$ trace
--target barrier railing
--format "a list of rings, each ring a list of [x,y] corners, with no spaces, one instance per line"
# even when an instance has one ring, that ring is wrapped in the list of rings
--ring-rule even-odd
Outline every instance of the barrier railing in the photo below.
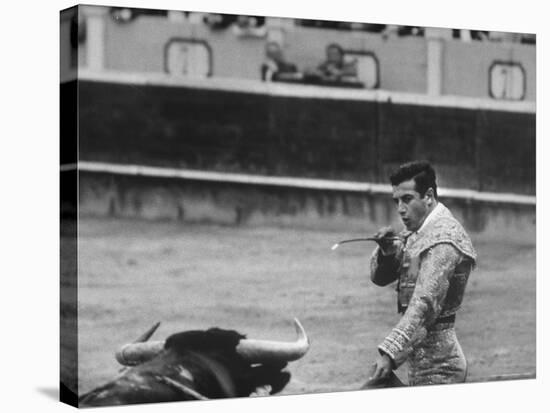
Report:
[[[237,173],[230,173],[159,167],[125,164],[118,164],[99,162],[80,161],[76,164],[67,164],[61,165],[61,172],[76,170],[95,173],[108,173],[120,175],[140,176],[158,178],[172,178],[176,179],[234,183],[239,184],[290,187],[317,190],[370,193],[375,194],[391,194],[392,190],[390,185],[364,182],[344,181],[306,178],[266,176]],[[527,205],[536,205],[536,196],[505,193],[484,192],[466,189],[444,188],[439,188],[438,192],[440,197],[459,199],[470,201]]]

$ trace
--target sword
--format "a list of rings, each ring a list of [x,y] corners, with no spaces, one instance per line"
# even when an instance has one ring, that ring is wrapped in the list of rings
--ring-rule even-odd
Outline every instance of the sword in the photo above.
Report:
[[[390,241],[401,240],[401,238],[396,236],[384,237],[378,238],[380,237],[376,237],[372,236],[374,237],[359,238],[351,239],[344,240],[336,243],[331,247],[331,251],[336,249],[341,245],[346,243],[359,242],[370,241],[379,242],[383,240],[386,241]]]

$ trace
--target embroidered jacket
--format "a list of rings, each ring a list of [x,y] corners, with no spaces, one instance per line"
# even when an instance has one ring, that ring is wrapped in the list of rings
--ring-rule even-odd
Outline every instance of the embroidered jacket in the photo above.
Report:
[[[428,331],[438,320],[455,314],[460,307],[469,275],[475,264],[476,254],[468,235],[462,226],[445,206],[440,202],[423,227],[416,233],[405,231],[400,234],[403,239],[395,255],[384,256],[377,247],[371,260],[371,280],[378,285],[386,285],[398,280],[396,288],[398,292],[398,312],[404,314],[395,327],[378,347],[380,352],[388,354],[397,367],[403,363],[416,346],[421,344]]]

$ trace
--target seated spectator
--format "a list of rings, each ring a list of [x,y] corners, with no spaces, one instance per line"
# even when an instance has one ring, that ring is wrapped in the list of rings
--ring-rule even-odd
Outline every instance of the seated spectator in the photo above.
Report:
[[[389,38],[411,36],[425,36],[425,28],[417,26],[411,26],[389,25],[385,25],[380,32],[385,40]]]
[[[484,41],[488,40],[489,31],[474,30],[470,30],[470,32],[472,40],[479,41]]]
[[[116,21],[118,23],[126,23],[131,21],[136,18],[137,13],[130,8],[115,7],[111,7],[109,11],[110,14],[112,19]]]
[[[289,79],[296,79],[301,77],[301,75],[298,71],[296,65],[287,61],[284,56],[280,44],[271,40],[270,42],[266,43],[265,54],[266,60],[261,67],[261,76],[263,81],[273,81]]]
[[[265,37],[267,33],[267,29],[265,25],[265,17],[259,16],[251,16],[239,15],[233,25],[233,30],[236,35],[242,37]]]
[[[206,13],[201,19],[210,29],[215,30],[222,30],[226,29],[232,25],[237,21],[237,15],[214,13]]]
[[[305,75],[308,77],[319,77],[321,81],[337,82],[346,81],[357,81],[357,61],[355,60],[346,62],[343,49],[339,44],[333,43],[326,46],[326,60],[316,68],[307,70]]]
[[[109,11],[112,18],[119,23],[126,23],[134,20],[140,16],[158,16],[165,17],[169,14],[167,10],[146,9],[138,8],[114,7],[110,7]]]
[[[398,36],[423,36],[425,32],[424,28],[423,27],[413,26],[400,26],[398,29]]]
[[[381,32],[382,37],[385,41],[389,38],[394,38],[398,36],[398,33],[400,26],[396,25],[386,25],[382,31]]]

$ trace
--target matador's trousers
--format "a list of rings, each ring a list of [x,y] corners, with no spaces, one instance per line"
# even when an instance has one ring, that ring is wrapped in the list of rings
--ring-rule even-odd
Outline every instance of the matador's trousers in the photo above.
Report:
[[[414,349],[409,355],[408,361],[409,365],[409,386],[413,386],[435,384],[441,384],[460,383],[466,381],[467,371],[467,362],[460,345],[457,339],[454,327],[454,323],[441,323],[433,326],[429,329],[426,336],[421,342],[416,345]]]

